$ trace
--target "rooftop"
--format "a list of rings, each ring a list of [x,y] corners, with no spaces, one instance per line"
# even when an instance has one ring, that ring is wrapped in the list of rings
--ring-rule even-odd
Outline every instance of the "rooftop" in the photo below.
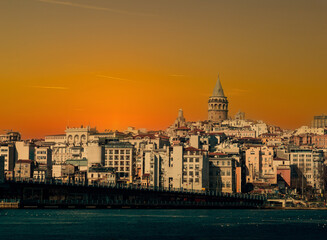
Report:
[[[206,150],[199,149],[192,147],[187,147],[183,149],[185,150],[183,151],[204,151]]]
[[[110,148],[133,148],[133,145],[131,143],[127,142],[109,142],[111,143],[107,143],[105,146],[105,147]]]
[[[15,163],[28,163],[30,164],[34,161],[26,159],[23,159],[19,160]]]
[[[68,164],[76,166],[87,166],[88,164],[88,160],[85,158],[81,159],[68,159],[66,160],[66,164]]]
[[[110,172],[114,173],[115,171],[115,169],[110,167],[94,166],[89,168],[89,172]]]

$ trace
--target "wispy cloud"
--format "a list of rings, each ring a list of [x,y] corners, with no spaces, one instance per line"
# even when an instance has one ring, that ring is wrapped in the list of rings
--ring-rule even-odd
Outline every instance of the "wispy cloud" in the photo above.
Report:
[[[127,11],[126,11],[110,8],[93,6],[91,5],[81,4],[73,2],[57,0],[37,0],[35,1],[46,3],[61,5],[65,5],[65,6],[81,8],[94,10],[111,12],[113,13],[129,15],[148,16],[155,16],[151,14],[140,13]]]
[[[133,80],[122,78],[115,77],[103,75],[96,75],[96,77],[100,78],[104,78],[116,80],[123,81],[131,82],[135,82],[137,81]]]
[[[30,86],[31,88],[46,89],[62,90],[67,90],[70,89],[66,87],[52,86]]]

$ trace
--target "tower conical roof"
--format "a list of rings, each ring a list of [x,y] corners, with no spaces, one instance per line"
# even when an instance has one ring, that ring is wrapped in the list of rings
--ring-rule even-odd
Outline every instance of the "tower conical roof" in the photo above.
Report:
[[[225,97],[223,89],[221,84],[219,74],[218,77],[213,93],[212,96],[215,97]]]

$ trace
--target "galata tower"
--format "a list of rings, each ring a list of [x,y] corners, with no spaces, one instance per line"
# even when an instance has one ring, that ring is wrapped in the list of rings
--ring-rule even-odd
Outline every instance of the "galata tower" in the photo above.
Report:
[[[220,122],[227,119],[228,117],[228,102],[227,98],[224,94],[224,93],[220,80],[220,79],[218,74],[218,79],[215,86],[212,96],[209,97],[208,106],[208,120],[214,122]]]

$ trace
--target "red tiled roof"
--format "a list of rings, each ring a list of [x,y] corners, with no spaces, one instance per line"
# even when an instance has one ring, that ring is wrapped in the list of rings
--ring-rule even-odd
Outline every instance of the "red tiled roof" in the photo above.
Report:
[[[212,132],[214,133],[209,133],[209,135],[224,135],[224,133],[222,132]]]
[[[138,135],[137,135],[133,137],[134,139],[141,138],[146,138],[147,137],[151,139],[155,139],[156,137],[152,134],[140,134]]]
[[[204,150],[198,149],[193,147],[188,147],[183,149],[186,151],[206,151]]]
[[[195,129],[191,132],[206,132],[203,130],[199,129]]]
[[[165,135],[160,135],[157,137],[165,139],[169,139],[169,137]]]
[[[184,127],[180,127],[175,130],[190,130],[190,128]]]
[[[26,160],[22,159],[20,160],[18,160],[17,163],[31,163],[34,161],[26,159],[24,159]]]

